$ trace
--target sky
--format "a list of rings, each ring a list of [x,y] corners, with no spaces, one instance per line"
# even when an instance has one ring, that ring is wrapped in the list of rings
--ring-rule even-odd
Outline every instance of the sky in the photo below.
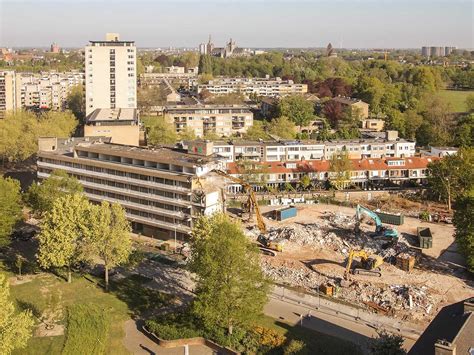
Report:
[[[241,47],[263,48],[278,47],[324,47],[330,42],[337,48],[418,48],[424,45],[455,46],[459,48],[474,48],[473,0],[218,0],[86,0],[0,0],[0,47],[45,47],[56,41],[61,47],[82,47],[90,40],[103,40],[106,32],[118,32],[123,40],[134,40],[138,47],[196,47],[211,35],[216,46],[223,46],[230,37]]]

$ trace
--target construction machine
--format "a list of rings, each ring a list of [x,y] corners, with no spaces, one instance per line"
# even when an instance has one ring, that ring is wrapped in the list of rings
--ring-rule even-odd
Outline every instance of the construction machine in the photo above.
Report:
[[[376,237],[383,237],[389,239],[393,241],[398,241],[398,233],[396,229],[393,229],[383,226],[380,217],[374,212],[367,208],[357,204],[356,211],[356,220],[357,220],[355,229],[356,233],[360,233],[360,223],[362,214],[366,214],[369,218],[373,219],[376,225],[375,234]]]
[[[215,169],[213,172],[230,180],[235,183],[240,184],[243,188],[245,193],[248,194],[248,198],[247,203],[243,204],[251,216],[253,210],[256,216],[257,222],[257,226],[260,232],[260,234],[256,240],[265,247],[265,248],[281,252],[283,249],[283,244],[281,240],[271,240],[266,236],[267,232],[267,228],[260,210],[256,196],[251,185],[243,179],[229,175],[224,171]]]
[[[345,274],[346,279],[352,271],[353,274],[363,274],[376,276],[380,277],[381,275],[380,266],[384,263],[384,259],[380,256],[374,254],[370,255],[364,250],[359,250],[359,251],[351,249],[349,255],[346,267]],[[351,269],[354,258],[360,258],[361,267],[357,268]]]

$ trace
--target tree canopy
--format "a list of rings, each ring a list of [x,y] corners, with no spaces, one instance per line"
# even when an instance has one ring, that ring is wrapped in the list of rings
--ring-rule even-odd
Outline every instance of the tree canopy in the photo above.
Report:
[[[192,260],[189,267],[198,276],[195,299],[193,305],[193,313],[202,320],[206,328],[214,329],[218,328],[227,330],[228,334],[232,334],[234,328],[240,327],[246,328],[262,313],[264,304],[266,303],[269,284],[262,271],[260,266],[258,250],[244,235],[240,226],[232,221],[225,214],[217,214],[210,217],[201,217],[197,222],[193,230],[192,245]]]
[[[299,126],[303,126],[308,124],[314,117],[314,104],[310,101],[306,100],[304,96],[298,95],[291,95],[281,99],[278,105],[278,110],[279,116],[284,116],[289,118],[295,125]]]
[[[0,158],[4,161],[15,162],[25,160],[37,152],[38,148],[38,138],[43,136],[62,137],[70,137],[76,128],[78,122],[74,116],[70,111],[62,112],[56,112],[52,111],[38,115],[25,111],[18,111],[13,113],[9,111],[4,119],[0,120]]]
[[[89,220],[90,207],[88,201],[80,194],[74,194],[61,196],[55,200],[51,211],[45,213],[44,217],[41,224],[42,229],[39,235],[39,245],[37,257],[39,263],[43,268],[58,267],[66,267],[68,272],[68,282],[71,282],[71,268],[80,262],[89,261],[92,255],[91,232]]]
[[[8,244],[10,240],[9,238],[13,231],[15,224],[20,221],[22,216],[21,201],[20,185],[19,181],[13,179],[0,176],[0,246]]]
[[[57,198],[70,194],[80,193],[83,191],[83,187],[76,178],[69,175],[64,171],[60,170],[56,170],[51,173],[49,177],[41,182],[41,184],[35,184],[31,185],[26,194],[26,198],[34,211],[38,213],[43,213],[51,210],[54,202]]]
[[[31,311],[27,310],[19,313],[15,311],[15,308],[13,304],[9,299],[10,294],[9,283],[5,275],[0,273],[0,354],[11,354],[13,350],[25,348],[28,340],[32,335],[32,330],[34,322]]]

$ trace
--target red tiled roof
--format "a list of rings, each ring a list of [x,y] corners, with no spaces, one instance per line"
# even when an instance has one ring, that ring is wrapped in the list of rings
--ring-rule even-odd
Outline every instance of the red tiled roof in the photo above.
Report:
[[[352,171],[368,171],[375,170],[375,171],[386,170],[425,169],[430,162],[440,159],[436,157],[412,157],[410,158],[388,158],[366,159],[352,159],[351,162],[353,166]],[[255,165],[264,168],[265,172],[269,174],[315,172],[328,172],[330,168],[330,161],[326,160],[304,160],[306,161],[288,162],[263,162],[265,163],[255,162]],[[227,163],[227,169],[230,174],[240,174],[244,172],[239,171],[239,166],[235,163]],[[399,161],[404,160],[404,165],[388,165],[388,161]],[[296,168],[288,168],[287,164],[296,164]]]

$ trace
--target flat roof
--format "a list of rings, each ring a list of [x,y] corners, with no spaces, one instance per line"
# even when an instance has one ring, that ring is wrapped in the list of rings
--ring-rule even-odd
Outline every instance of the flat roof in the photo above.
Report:
[[[105,109],[97,109],[92,112],[87,118],[87,122],[95,122],[102,121],[100,122],[117,121],[138,121],[137,110],[133,108],[123,108],[109,109],[103,108]]]
[[[190,165],[200,165],[214,162],[219,160],[216,155],[206,156],[189,153],[185,150],[167,146],[161,146],[150,148],[145,148],[109,143],[96,143],[92,144],[80,144],[75,147],[76,150],[87,151],[104,154],[116,155],[143,160],[181,164]]]

